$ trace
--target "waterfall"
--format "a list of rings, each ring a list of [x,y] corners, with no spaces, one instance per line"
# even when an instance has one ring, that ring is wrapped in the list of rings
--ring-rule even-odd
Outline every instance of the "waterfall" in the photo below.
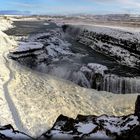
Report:
[[[120,94],[131,93],[140,93],[140,77],[120,77],[116,75],[110,74],[108,74],[104,76],[101,88],[101,90],[111,92]]]

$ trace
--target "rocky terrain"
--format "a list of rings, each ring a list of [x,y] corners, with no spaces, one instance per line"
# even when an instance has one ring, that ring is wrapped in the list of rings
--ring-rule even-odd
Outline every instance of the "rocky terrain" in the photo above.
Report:
[[[5,126],[1,126],[0,129],[0,140],[32,140],[34,139],[24,133],[20,132],[16,130],[14,130],[14,129],[11,125],[7,125]]]
[[[113,57],[115,61],[117,61],[122,64],[125,65],[127,65],[131,67],[135,67],[139,68],[140,58],[139,59],[140,49],[140,42],[139,38],[140,34],[136,32],[132,32],[119,29],[115,29],[107,27],[89,26],[83,25],[85,26],[77,27],[79,26],[64,25],[63,27],[64,31],[69,33],[73,35],[75,34],[77,38],[77,41],[92,48],[93,49],[108,56]]]
[[[9,57],[15,60],[21,62],[19,63],[25,64],[31,67],[39,65],[42,62],[44,62],[44,64],[48,64],[52,62],[53,61],[58,61],[58,57],[59,59],[66,55],[68,56],[73,54],[70,50],[69,48],[70,44],[62,39],[62,35],[60,31],[58,30],[52,30],[45,33],[34,35],[32,35],[28,38],[21,42],[19,42],[19,46],[18,46],[17,50],[15,50],[9,54]],[[31,64],[28,64],[29,63]]]
[[[62,115],[59,116],[51,129],[37,138],[33,138],[39,140],[55,140],[59,139],[64,140],[62,139],[75,140],[82,140],[86,139],[86,140],[90,139],[101,140],[121,140],[119,139],[128,140],[138,140],[140,137],[140,97],[139,95],[135,104],[135,110],[134,114],[132,114],[124,116],[117,116],[101,115],[102,116],[91,115],[87,116],[79,115],[75,118],[77,119],[70,118],[66,116]],[[25,134],[15,130],[13,128],[10,124],[6,126],[0,128],[0,139],[5,140],[9,140],[13,139],[14,140],[23,139],[27,140],[28,139],[33,139]]]

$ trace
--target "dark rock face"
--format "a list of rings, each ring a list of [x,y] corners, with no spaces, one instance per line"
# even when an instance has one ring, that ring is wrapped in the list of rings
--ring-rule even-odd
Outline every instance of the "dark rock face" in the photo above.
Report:
[[[139,55],[139,40],[133,37],[134,36],[132,33],[120,33],[123,34],[129,36],[129,35],[133,38],[130,40],[125,40],[118,37],[118,38],[114,36],[115,33],[119,35],[120,31],[118,31],[113,34],[108,35],[103,32],[102,33],[98,33],[94,31],[90,31],[76,27],[71,26],[67,25],[63,25],[61,29],[49,30],[45,33],[33,34],[28,37],[24,39],[19,43],[19,47],[13,52],[9,52],[9,58],[19,62],[19,63],[27,66],[35,70],[52,75],[71,81],[83,87],[96,89],[97,90],[106,91],[119,94],[132,93],[140,93],[139,82],[139,78],[132,77],[135,72],[131,72],[133,73],[129,79],[129,71],[127,77],[125,76],[124,77],[112,74],[109,70],[103,74],[102,68],[97,67],[93,68],[89,66],[88,62],[83,62],[85,56],[77,54],[77,53],[72,51],[72,46],[66,41],[67,39],[63,36],[67,36],[67,33],[70,33],[72,37],[79,42],[93,48],[95,50],[112,57],[117,61],[121,62],[122,64],[129,65],[133,67],[137,66],[139,59],[137,56]],[[135,53],[133,45],[131,46],[133,43],[137,44],[137,48]],[[81,62],[78,61],[80,55]],[[130,46],[127,50],[128,45],[128,41]],[[100,69],[102,71],[96,71]],[[97,65],[96,63],[92,65]],[[114,68],[116,74],[115,66]],[[139,74],[139,69],[138,72]]]
[[[94,50],[111,57],[118,62],[122,64],[127,66],[139,68],[140,66],[140,56],[139,58],[140,50],[140,41],[136,34],[132,33],[133,32],[128,32],[120,30],[107,28],[103,27],[83,27],[71,26],[70,24],[68,28],[65,24],[68,33],[73,35],[75,34],[75,37],[79,43],[83,44],[90,47]],[[74,33],[75,32],[76,32],[78,33]]]
[[[140,121],[140,94],[137,98],[135,105],[135,115],[138,116],[138,120]]]
[[[60,115],[56,121],[56,122],[52,128],[52,129],[43,134],[40,138],[40,139],[45,140],[52,139],[50,140],[62,139],[66,139],[73,140],[77,139],[78,140],[83,139],[106,140],[121,139],[119,138],[125,139],[134,138],[140,138],[140,127],[138,119],[138,117],[133,115],[123,116],[120,117],[103,115],[98,117],[99,116],[86,116],[78,115],[76,119],[69,118],[65,116]]]
[[[53,61],[57,59],[59,59],[63,56],[69,56],[73,55],[73,54],[69,48],[70,44],[66,41],[63,38],[63,32],[60,30],[50,30],[46,33],[44,33],[33,35],[32,35],[28,38],[23,41],[25,42],[20,42],[18,48],[12,52],[9,53],[9,58],[15,60],[24,65],[26,65],[32,68],[34,67],[38,67],[39,64],[43,64],[47,65],[51,63]]]
[[[29,136],[21,132],[14,130],[14,128],[10,125],[5,125],[7,126],[0,127],[0,140],[32,140],[34,139]]]

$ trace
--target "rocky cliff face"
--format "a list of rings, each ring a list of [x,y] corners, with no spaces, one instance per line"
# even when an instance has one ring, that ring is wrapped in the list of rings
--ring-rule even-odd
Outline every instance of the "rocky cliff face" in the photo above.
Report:
[[[140,46],[139,33],[137,33],[116,29],[114,29],[107,27],[81,26],[82,27],[77,26],[67,25],[62,26],[62,27],[65,32],[68,32],[73,35],[77,34],[76,35],[77,41],[92,48],[92,49],[113,58],[120,63],[131,67],[135,67],[139,68],[140,64],[140,56],[139,58],[140,50]]]
[[[86,116],[78,115],[76,119],[69,118],[65,116],[61,115],[62,116],[59,116],[53,128],[46,133],[41,136],[42,139],[66,139],[116,139],[120,137],[123,137],[132,138],[135,136],[139,136],[139,131],[137,131],[137,129],[140,130],[140,128],[138,118],[137,116],[131,115],[119,117],[103,115],[98,117],[93,115],[94,116]]]
[[[66,56],[72,55],[72,53],[69,48],[70,44],[62,39],[63,34],[58,30],[52,30],[45,33],[34,35],[32,35],[28,38],[21,42],[19,42],[19,45],[17,49],[12,52],[10,52],[9,57],[21,63],[21,64],[25,64],[31,67],[33,67],[38,65],[41,63],[45,63],[46,65],[50,63],[53,61],[60,59],[61,55],[62,56],[68,55]]]

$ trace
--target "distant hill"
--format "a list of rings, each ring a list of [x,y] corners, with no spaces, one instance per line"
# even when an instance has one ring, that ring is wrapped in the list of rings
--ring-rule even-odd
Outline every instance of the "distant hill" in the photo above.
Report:
[[[32,13],[29,11],[25,11],[11,10],[0,10],[0,15],[30,15]]]

